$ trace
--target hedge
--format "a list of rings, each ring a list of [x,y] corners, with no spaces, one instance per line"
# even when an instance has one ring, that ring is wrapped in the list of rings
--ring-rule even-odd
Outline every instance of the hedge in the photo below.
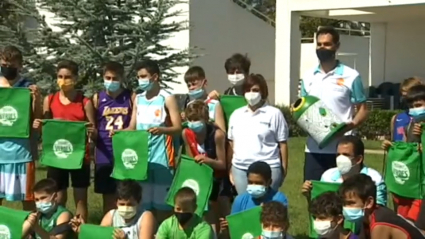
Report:
[[[369,112],[367,121],[362,124],[357,130],[358,135],[365,139],[373,140],[387,138],[390,136],[390,122],[392,117],[401,111],[383,110],[373,110]],[[290,137],[295,137],[306,136],[306,134],[296,123],[293,119],[291,115],[289,107],[285,106],[277,106],[283,113],[288,124]]]

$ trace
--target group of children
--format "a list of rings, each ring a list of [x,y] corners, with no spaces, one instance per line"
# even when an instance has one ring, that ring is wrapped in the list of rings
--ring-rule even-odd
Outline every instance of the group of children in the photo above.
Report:
[[[217,91],[206,92],[207,79],[201,66],[192,67],[185,73],[185,81],[189,90],[182,113],[175,97],[160,87],[160,70],[156,61],[144,61],[136,67],[139,89],[143,93],[137,94],[124,88],[124,67],[118,62],[108,62],[103,66],[104,90],[94,95],[92,99],[87,98],[75,88],[78,78],[78,65],[72,61],[61,61],[57,67],[57,84],[60,90],[41,99],[38,88],[19,74],[23,61],[21,52],[14,47],[5,47],[0,54],[1,76],[0,87],[28,87],[31,91],[32,102],[31,117],[33,124],[30,139],[0,139],[0,198],[12,201],[22,201],[24,210],[33,210],[35,201],[36,212],[30,214],[23,225],[23,235],[35,238],[71,238],[80,232],[80,226],[86,222],[88,217],[87,189],[90,183],[90,151],[88,146],[83,166],[77,170],[70,170],[48,167],[47,177],[34,184],[38,140],[42,130],[42,119],[56,119],[87,122],[88,141],[96,145],[94,191],[103,195],[103,218],[100,225],[115,227],[114,238],[142,239],[153,238],[205,238],[230,237],[226,217],[261,205],[262,238],[292,238],[286,233],[289,226],[287,209],[288,203],[284,194],[271,188],[272,172],[269,164],[260,161],[252,163],[247,170],[247,192],[237,195],[228,176],[229,162],[232,152],[226,139],[226,123]],[[312,226],[320,238],[407,238],[423,238],[425,210],[421,210],[421,200],[406,199],[393,194],[396,210],[402,217],[385,207],[387,203],[387,190],[382,176],[375,170],[364,165],[364,145],[357,136],[343,136],[339,142],[338,147],[337,167],[329,169],[322,176],[321,181],[326,182],[342,183],[338,192],[327,192],[311,199],[312,181],[303,182],[302,191],[308,200],[309,210],[314,219]],[[112,135],[119,130],[146,130],[150,133],[148,179],[142,183],[130,180],[118,181],[110,177],[113,169]],[[174,197],[174,209],[164,202],[173,179],[179,143],[185,146],[183,150],[197,162],[208,165],[215,170],[209,210],[202,218],[196,215],[196,193],[190,188],[181,188]],[[413,122],[411,117],[425,113],[425,86],[418,78],[409,78],[402,84],[401,92],[410,110],[394,116],[391,122],[392,140],[383,142],[384,149],[388,149],[394,141],[417,141],[421,130],[419,122]],[[248,58],[237,53],[224,62],[230,86],[224,94],[244,96],[243,81],[249,77],[250,62]],[[76,209],[75,216],[65,208],[70,176],[73,189]],[[343,227],[344,221],[355,222],[357,231],[349,231]],[[182,129],[182,121],[187,121],[187,128]]]
[[[103,195],[103,218],[100,225],[117,227],[114,238],[165,238],[207,238],[228,237],[226,216],[258,206],[263,206],[262,220],[264,228],[264,238],[284,238],[288,225],[286,208],[287,200],[284,194],[270,188],[272,175],[270,166],[264,162],[253,163],[248,170],[247,192],[236,197],[235,192],[228,175],[228,158],[232,153],[226,138],[226,124],[221,106],[218,100],[219,94],[215,90],[208,94],[206,90],[207,80],[202,67],[192,67],[185,73],[185,81],[189,89],[182,113],[175,97],[160,87],[160,68],[156,62],[148,60],[136,65],[139,95],[124,88],[124,67],[118,62],[108,62],[103,66],[104,90],[87,99],[76,87],[80,70],[75,62],[68,60],[60,61],[56,67],[58,92],[42,98],[38,88],[29,80],[19,74],[23,66],[22,53],[15,47],[7,46],[0,53],[0,87],[28,87],[31,91],[32,106],[31,113],[32,128],[30,139],[0,138],[0,198],[10,201],[22,201],[24,210],[33,211],[24,223],[24,235],[39,238],[68,238],[79,233],[80,226],[86,222],[88,217],[88,188],[90,184],[91,161],[89,143],[95,143],[94,191]],[[47,177],[35,183],[35,162],[44,119],[52,119],[87,122],[87,149],[82,167],[76,170],[47,167]],[[142,182],[114,180],[111,176],[113,168],[112,137],[119,130],[145,130],[149,132],[149,154],[148,179]],[[191,188],[181,188],[175,196],[174,209],[164,202],[173,179],[179,144],[184,146],[185,152],[199,163],[208,165],[215,170],[209,209],[203,218],[196,216],[196,194]],[[250,61],[246,56],[236,54],[225,61],[225,68],[231,85],[225,94],[244,95],[243,82],[249,75]],[[69,181],[73,189],[76,211],[74,216],[65,208]],[[183,121],[187,121],[187,128],[182,130]]]

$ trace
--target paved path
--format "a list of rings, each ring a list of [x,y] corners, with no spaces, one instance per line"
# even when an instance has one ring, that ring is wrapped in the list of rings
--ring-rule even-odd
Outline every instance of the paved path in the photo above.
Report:
[[[384,150],[380,149],[376,150],[378,149],[365,149],[365,153],[368,154],[378,154],[382,155],[384,154]]]

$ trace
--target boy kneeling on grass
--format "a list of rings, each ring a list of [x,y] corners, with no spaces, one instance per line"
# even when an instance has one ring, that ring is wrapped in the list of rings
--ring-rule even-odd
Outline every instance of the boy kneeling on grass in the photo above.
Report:
[[[214,235],[213,231],[210,225],[203,220],[203,219],[195,214],[197,207],[197,201],[195,192],[190,188],[184,187],[178,190],[174,198],[174,215],[165,220],[160,226],[156,235],[156,239],[213,239]]]
[[[359,237],[350,231],[343,228],[344,220],[342,208],[343,206],[342,201],[337,192],[325,192],[317,197],[311,201],[309,209],[310,213],[314,219],[313,223],[313,227],[316,232],[319,236],[319,238],[340,239],[340,238],[353,239],[358,239]]]
[[[154,232],[156,225],[155,219],[153,215],[150,211],[143,211],[139,209],[142,202],[142,189],[139,183],[133,180],[125,180],[119,182],[117,186],[117,199],[116,203],[117,209],[110,210],[102,219],[100,226],[109,227],[115,227],[113,239],[152,239],[154,236]],[[74,231],[79,232],[80,225],[85,223],[81,217],[74,217],[71,222]]]
[[[33,191],[36,204],[37,211],[30,214],[23,225],[23,238],[51,239],[54,238],[59,239],[74,238],[72,229],[69,225],[72,215],[66,208],[56,203],[58,189],[54,180],[48,179],[42,179],[34,185]]]

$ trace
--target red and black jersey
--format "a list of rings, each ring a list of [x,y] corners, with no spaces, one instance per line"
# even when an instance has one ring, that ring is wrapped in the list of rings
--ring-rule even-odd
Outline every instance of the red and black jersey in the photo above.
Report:
[[[421,239],[425,238],[424,236],[418,228],[414,226],[412,222],[408,221],[402,217],[398,215],[393,211],[386,207],[377,206],[372,215],[371,216],[369,226],[365,228],[366,238],[370,238],[370,232],[377,226],[385,226],[395,228],[400,230],[406,235],[408,239]]]

